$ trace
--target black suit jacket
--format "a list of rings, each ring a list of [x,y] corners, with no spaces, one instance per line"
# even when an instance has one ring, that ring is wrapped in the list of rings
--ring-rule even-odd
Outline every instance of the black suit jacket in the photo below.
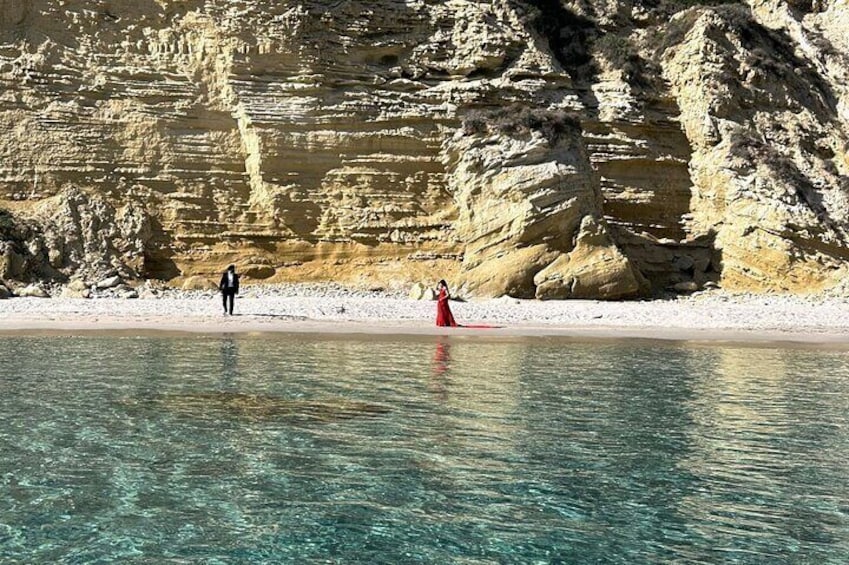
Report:
[[[229,288],[227,286],[228,279],[227,275],[227,271],[225,271],[222,276],[221,280],[219,284],[219,288],[222,292],[227,291],[234,291],[237,295],[239,291],[239,274],[234,273],[233,279],[234,278],[233,282],[234,286]]]

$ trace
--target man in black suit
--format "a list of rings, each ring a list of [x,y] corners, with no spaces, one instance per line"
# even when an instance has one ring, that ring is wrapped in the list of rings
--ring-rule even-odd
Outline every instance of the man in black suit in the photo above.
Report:
[[[229,301],[229,314],[233,316],[234,300],[239,291],[239,275],[235,273],[235,265],[230,265],[223,274],[219,284],[219,288],[222,293],[224,310],[225,316],[228,312],[228,299]]]

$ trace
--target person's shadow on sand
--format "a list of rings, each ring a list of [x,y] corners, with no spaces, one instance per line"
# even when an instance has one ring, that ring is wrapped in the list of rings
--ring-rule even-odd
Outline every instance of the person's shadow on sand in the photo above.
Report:
[[[234,314],[234,316],[242,316],[253,317],[268,318],[284,320],[297,321],[307,321],[309,318],[305,316],[301,316],[285,314],[263,313],[244,313],[240,314]]]

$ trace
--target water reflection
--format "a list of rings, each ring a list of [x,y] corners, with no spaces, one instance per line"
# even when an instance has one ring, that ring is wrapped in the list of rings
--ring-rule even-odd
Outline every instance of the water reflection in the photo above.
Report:
[[[429,390],[437,395],[442,400],[447,399],[448,388],[446,383],[451,363],[451,344],[441,340],[436,343],[432,364],[432,375],[429,381]]]
[[[331,555],[343,562],[502,563],[845,563],[849,561],[849,478],[844,464],[849,444],[849,356],[841,352],[625,343],[577,343],[548,339],[489,342],[474,340],[314,339],[303,336],[221,336],[173,338],[6,338],[0,380],[0,558],[14,562],[100,562],[132,559],[240,562],[317,562]]]
[[[449,369],[451,360],[450,352],[451,346],[449,342],[439,341],[436,345],[433,360],[433,372],[435,376],[442,376]]]
[[[220,346],[221,367],[220,371],[221,379],[220,385],[223,390],[229,390],[240,380],[239,365],[239,342],[231,335],[225,335],[221,337]]]
[[[715,558],[739,559],[756,551],[762,558],[785,562],[834,562],[820,545],[838,542],[846,548],[845,531],[847,516],[839,500],[847,500],[849,484],[834,454],[847,446],[846,406],[835,405],[835,371],[846,373],[845,365],[825,367],[818,352],[801,350],[726,348],[710,351],[692,405],[694,424],[688,431],[695,449],[682,463],[702,487],[680,501],[680,509],[704,538],[718,541]],[[776,536],[788,540],[793,549],[775,547]],[[759,532],[756,537],[746,532]]]

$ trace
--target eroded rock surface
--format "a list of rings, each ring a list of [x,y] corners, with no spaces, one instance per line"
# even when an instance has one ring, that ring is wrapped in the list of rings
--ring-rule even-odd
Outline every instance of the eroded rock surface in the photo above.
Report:
[[[24,281],[77,278],[93,283],[106,277],[175,279],[210,278],[234,262],[251,280],[432,281],[443,277],[480,295],[619,298],[716,283],[729,289],[809,291],[829,288],[848,273],[849,115],[849,6],[841,0],[789,3],[767,0],[698,6],[676,0],[590,3],[579,0],[406,1],[242,0],[5,0],[0,16],[0,255],[0,279]],[[511,127],[507,113],[572,116],[576,126],[553,137],[541,129]],[[501,112],[501,123],[470,124]]]
[[[530,113],[508,109],[505,113],[479,116],[447,143],[449,183],[458,206],[457,235],[465,249],[461,280],[469,290],[482,294],[545,298],[587,297],[624,298],[637,295],[642,288],[633,282],[638,277],[627,258],[617,250],[604,220],[601,191],[585,147],[579,124],[575,118],[564,114]],[[609,257],[616,257],[617,269],[599,269],[585,263],[599,259],[585,252],[588,245]],[[582,270],[595,269],[593,275],[571,276]],[[628,283],[620,279],[625,271],[633,273]],[[501,130],[486,123],[504,122]]]

